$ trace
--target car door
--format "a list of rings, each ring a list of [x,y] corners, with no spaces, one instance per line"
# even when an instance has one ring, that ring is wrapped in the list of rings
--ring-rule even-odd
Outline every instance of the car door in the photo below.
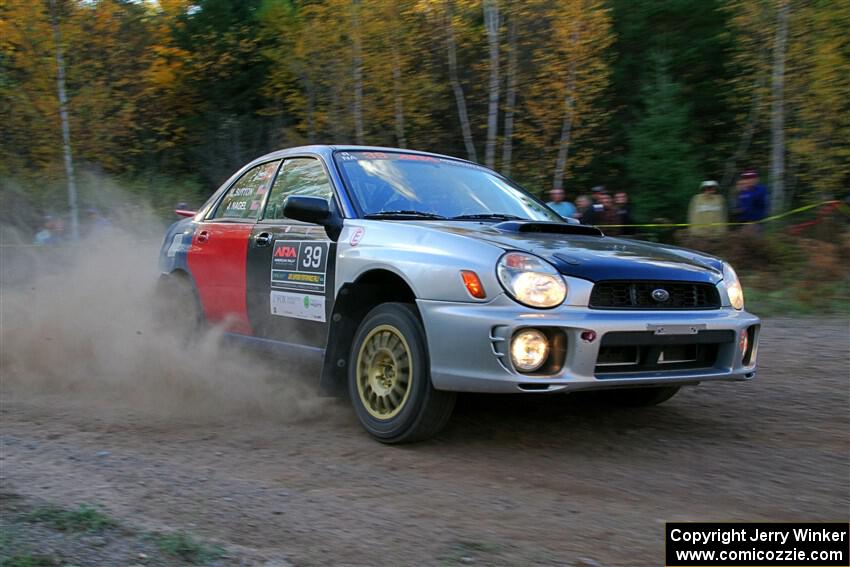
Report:
[[[227,191],[217,205],[205,219],[199,223],[194,232],[191,249],[188,255],[188,266],[193,277],[206,320],[213,324],[223,324],[227,331],[249,335],[253,332],[247,311],[246,268],[249,238],[280,161],[276,160],[257,165],[245,172]]]
[[[324,348],[328,330],[328,323],[333,305],[336,244],[328,238],[322,226],[286,219],[283,214],[284,201],[291,195],[307,195],[325,198],[335,207],[331,182],[322,161],[315,157],[304,156],[285,159],[270,192],[262,218],[253,227],[248,250],[248,316],[258,336],[299,345]]]

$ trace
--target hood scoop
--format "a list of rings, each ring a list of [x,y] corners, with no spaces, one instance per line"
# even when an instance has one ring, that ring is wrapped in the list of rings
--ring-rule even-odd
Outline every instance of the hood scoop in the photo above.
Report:
[[[600,237],[604,235],[600,229],[591,226],[579,224],[552,222],[522,221],[505,221],[492,226],[492,228],[502,232],[513,233],[559,234],[581,235],[596,236]]]

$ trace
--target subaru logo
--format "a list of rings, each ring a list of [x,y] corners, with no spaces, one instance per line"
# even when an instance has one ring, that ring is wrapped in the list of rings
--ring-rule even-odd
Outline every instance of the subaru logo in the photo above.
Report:
[[[665,302],[669,300],[670,296],[669,292],[664,289],[660,288],[652,291],[651,296],[655,301],[660,303]]]

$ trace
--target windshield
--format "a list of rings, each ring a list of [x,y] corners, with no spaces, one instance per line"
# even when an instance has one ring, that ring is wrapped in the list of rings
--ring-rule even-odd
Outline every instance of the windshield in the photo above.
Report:
[[[334,154],[350,193],[363,216],[472,220],[494,220],[517,219],[541,221],[563,221],[559,216],[520,188],[480,166],[445,158],[397,152],[345,151]]]

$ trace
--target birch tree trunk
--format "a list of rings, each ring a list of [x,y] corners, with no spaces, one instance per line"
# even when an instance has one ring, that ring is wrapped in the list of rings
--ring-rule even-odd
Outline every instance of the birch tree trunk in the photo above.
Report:
[[[563,189],[563,183],[566,166],[571,140],[571,134],[574,116],[575,98],[575,90],[577,67],[577,60],[578,32],[572,33],[572,60],[569,68],[564,101],[564,113],[562,121],[562,127],[559,142],[559,148],[555,168],[552,189]]]
[[[392,46],[392,70],[395,122],[395,129],[398,146],[404,148],[407,146],[405,132],[404,104],[402,93],[402,79],[397,37],[395,37]]]
[[[64,162],[67,180],[67,188],[70,222],[69,220],[71,238],[75,240],[79,238],[79,225],[76,188],[75,181],[67,106],[67,99],[65,81],[65,66],[62,47],[61,33],[55,0],[49,1],[51,24],[55,45],[55,57],[57,65],[57,90],[59,102],[59,109],[63,144]]]
[[[491,169],[495,167],[496,138],[497,134],[500,87],[499,82],[499,30],[500,24],[498,0],[484,0],[483,5],[485,26],[488,39],[490,66],[487,130],[485,149],[485,165]]]
[[[774,214],[779,212],[784,208],[785,202],[784,179],[785,175],[784,84],[789,0],[780,0],[777,18],[777,27],[774,47],[772,75],[771,147],[770,179],[771,187],[771,210]]]
[[[360,24],[360,0],[352,0],[352,23],[353,45],[353,71],[354,93],[354,106],[353,111],[354,115],[355,135],[356,143],[360,145],[364,144],[363,107],[363,88],[362,65],[362,42]]]
[[[517,30],[515,14],[508,17],[508,52],[507,75],[507,85],[505,109],[501,171],[506,177],[510,176],[512,155],[512,140],[517,88],[517,51],[516,38]]]
[[[463,91],[458,74],[456,54],[456,47],[452,21],[452,0],[446,0],[445,7],[446,40],[448,56],[449,76],[450,82],[456,101],[459,119],[461,126],[463,139],[469,160],[477,163],[477,156],[474,144]]]

